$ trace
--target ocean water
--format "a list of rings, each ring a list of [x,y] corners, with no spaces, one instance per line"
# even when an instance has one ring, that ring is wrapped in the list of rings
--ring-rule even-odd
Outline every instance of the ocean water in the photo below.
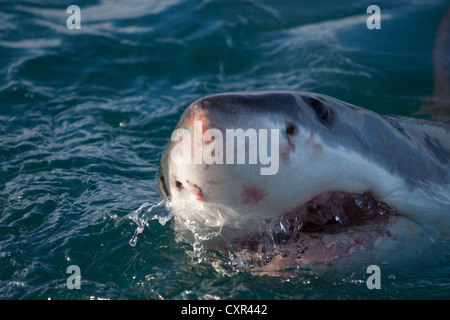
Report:
[[[384,114],[412,116],[430,97],[433,88],[432,49],[439,22],[449,2],[444,0],[376,1],[382,12],[380,30],[369,30],[366,26],[368,1],[213,0],[53,1],[0,1],[0,207],[0,299],[450,299],[450,259],[448,239],[435,239],[438,250],[418,254],[415,262],[396,266],[386,261],[381,266],[381,289],[368,290],[366,268],[344,269],[337,276],[329,277],[299,269],[293,277],[259,276],[234,268],[226,253],[205,251],[199,264],[193,243],[179,241],[171,224],[148,219],[134,238],[138,225],[129,216],[145,202],[156,203],[158,199],[157,178],[160,156],[182,112],[190,102],[206,94],[247,90],[302,90],[323,93]],[[77,4],[81,11],[81,29],[68,29],[66,7]],[[68,266],[78,266],[81,278],[69,279]],[[69,289],[74,280],[80,280],[80,288]]]

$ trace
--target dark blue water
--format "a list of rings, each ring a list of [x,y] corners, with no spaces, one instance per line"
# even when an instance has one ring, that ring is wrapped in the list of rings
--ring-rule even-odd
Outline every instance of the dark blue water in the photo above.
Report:
[[[372,1],[213,1],[176,0],[92,1],[30,1],[0,1],[0,227],[0,299],[365,299],[450,298],[450,258],[448,241],[442,240],[438,259],[432,255],[418,256],[417,263],[395,266],[386,262],[382,267],[381,290],[368,290],[366,268],[349,269],[333,279],[300,271],[295,278],[261,277],[237,270],[230,265],[226,252],[206,252],[202,263],[193,262],[193,243],[177,242],[175,232],[169,223],[162,225],[157,221],[148,221],[135,246],[129,244],[137,225],[125,217],[145,203],[158,201],[156,176],[162,151],[180,115],[189,103],[206,94],[229,91],[282,89],[316,91],[382,113],[412,116],[431,95],[433,85],[432,52],[434,37],[448,1],[378,1],[382,14],[381,30],[368,30],[366,9]],[[66,8],[73,3],[81,8],[81,29],[68,30]],[[69,290],[67,267],[77,264],[81,273],[81,288]]]

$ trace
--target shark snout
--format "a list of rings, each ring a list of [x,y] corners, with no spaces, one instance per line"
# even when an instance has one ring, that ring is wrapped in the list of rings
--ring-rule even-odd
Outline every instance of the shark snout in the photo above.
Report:
[[[186,111],[185,122],[186,126],[190,127],[197,121],[202,123],[203,132],[209,129],[217,129],[223,131],[226,129],[258,127],[262,124],[257,120],[257,116],[265,110],[258,110],[258,102],[256,98],[250,95],[238,94],[220,94],[202,98],[196,101],[189,106]]]
[[[222,131],[229,127],[233,127],[233,119],[239,118],[238,111],[238,107],[229,105],[214,100],[216,99],[210,99],[207,98],[196,101],[187,108],[184,119],[184,127],[189,130],[194,130],[198,131],[201,127],[201,134],[203,134],[209,129],[217,129]]]

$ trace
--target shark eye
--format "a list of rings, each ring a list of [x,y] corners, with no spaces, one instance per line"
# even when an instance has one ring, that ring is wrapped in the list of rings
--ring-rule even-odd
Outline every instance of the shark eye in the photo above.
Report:
[[[179,181],[175,181],[175,184],[178,189],[181,189],[183,186],[181,182]]]
[[[295,125],[291,123],[287,123],[286,126],[286,127],[285,131],[287,135],[292,135],[296,133],[297,131],[297,129]]]

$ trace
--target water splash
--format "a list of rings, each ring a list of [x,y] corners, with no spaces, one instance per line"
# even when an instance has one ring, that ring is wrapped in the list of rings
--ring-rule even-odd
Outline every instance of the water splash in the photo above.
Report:
[[[172,200],[167,203],[167,207],[174,213],[175,221],[176,240],[180,242],[187,242],[192,243],[193,252],[192,261],[194,263],[200,263],[204,260],[205,248],[205,243],[213,241],[214,238],[221,238],[222,236],[223,218],[221,212],[215,208],[205,207],[201,204],[195,203],[187,203],[182,200]]]
[[[145,227],[149,227],[149,221],[156,220],[162,225],[164,225],[173,218],[175,223],[176,242],[191,242],[193,251],[192,258],[193,263],[202,263],[205,254],[204,243],[216,237],[220,237],[223,224],[222,216],[219,211],[190,203],[184,203],[184,201],[175,201],[168,199],[155,203],[151,203],[147,202],[143,204],[136,210],[125,217],[132,220],[137,226],[132,237],[129,241],[130,246],[135,247],[139,236],[143,231]]]
[[[138,225],[132,237],[129,241],[129,243],[133,248],[136,245],[139,234],[143,232],[145,226],[148,226],[148,221],[154,220],[158,220],[161,225],[165,225],[168,221],[172,219],[173,213],[169,210],[167,210],[167,205],[165,199],[157,203],[151,203],[147,202],[143,204],[136,210],[132,213],[126,216],[133,221]]]
[[[195,240],[193,244],[194,255],[193,256],[193,261],[199,263],[203,260],[204,247],[203,244],[203,238],[197,233],[195,233],[194,236],[195,236]]]

